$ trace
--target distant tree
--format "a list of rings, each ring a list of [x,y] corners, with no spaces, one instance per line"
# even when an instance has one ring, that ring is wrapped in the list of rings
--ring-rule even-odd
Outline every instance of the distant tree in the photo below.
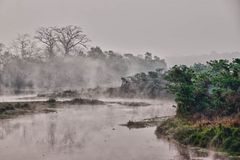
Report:
[[[135,55],[128,53],[123,55],[128,58],[130,58],[128,59],[135,57],[133,56]]]
[[[109,59],[115,59],[115,60],[119,59],[119,60],[123,58],[124,57],[120,54],[114,52],[110,50],[111,51],[104,52],[108,55]]]
[[[154,61],[160,61],[160,58],[158,56],[154,56]]]
[[[145,55],[145,60],[152,60],[152,53],[146,52]]]
[[[101,58],[99,59],[104,58],[107,56],[103,53],[103,52],[100,47],[96,46],[98,47],[92,47],[88,53],[88,56],[94,58]]]
[[[18,35],[17,39],[13,41],[12,47],[15,51],[15,53],[16,55],[21,57],[22,58],[26,59],[27,58],[31,58],[35,52],[37,50],[35,50],[36,48],[35,43],[31,40],[30,35],[26,34],[22,34],[24,35]]]
[[[163,72],[162,73],[163,69],[157,69],[156,71],[152,71],[148,72],[148,74],[142,72],[134,75],[134,76],[125,77],[121,78],[122,82],[122,84],[120,88],[121,94],[121,95],[129,97],[142,97],[155,98],[163,96],[166,92],[165,88],[166,82],[163,78],[164,73]],[[161,72],[159,71],[162,70]]]
[[[4,65],[8,63],[13,57],[14,59],[14,57],[11,53],[3,43],[0,43],[0,69],[2,69]]]
[[[72,50],[77,46],[81,46],[85,48],[86,48],[86,43],[90,41],[86,35],[85,35],[80,27],[76,26],[74,26],[70,25],[70,26],[63,27],[59,28],[60,27],[54,27],[55,35],[57,42],[59,42],[62,46],[64,50],[64,54],[67,55],[69,55],[71,51]]]
[[[84,53],[84,49],[80,47],[75,47],[73,51],[75,54],[73,54],[80,57],[84,57],[87,55]]]
[[[45,45],[46,45],[47,53],[48,51],[48,56],[49,58],[53,58],[55,56],[54,52],[54,48],[56,44],[56,40],[54,36],[54,30],[51,28],[42,27],[40,28],[36,31],[36,34],[35,39],[39,40],[41,42]]]

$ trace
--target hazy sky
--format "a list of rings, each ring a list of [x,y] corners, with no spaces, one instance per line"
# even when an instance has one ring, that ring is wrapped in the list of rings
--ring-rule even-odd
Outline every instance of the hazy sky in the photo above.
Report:
[[[240,51],[240,0],[0,0],[0,42],[8,42],[15,37],[19,33],[31,33],[40,26],[59,26],[71,24],[80,25],[92,41],[91,44],[100,46],[104,49],[109,50],[113,50],[126,53],[142,53],[149,51],[160,56],[164,56],[199,54],[207,54],[213,51],[222,52]]]

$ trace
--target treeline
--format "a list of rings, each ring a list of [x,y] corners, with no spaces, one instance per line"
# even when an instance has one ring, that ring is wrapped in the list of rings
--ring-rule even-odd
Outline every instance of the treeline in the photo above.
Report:
[[[141,72],[132,76],[124,77],[121,78],[122,84],[119,90],[122,95],[126,95],[126,97],[137,97],[158,98],[170,94],[175,97],[175,99],[178,105],[177,114],[183,116],[200,114],[202,116],[210,117],[214,115],[221,116],[226,116],[240,112],[240,59],[235,59],[231,62],[224,60],[216,60],[208,62],[204,64],[199,63],[189,67],[185,65],[176,65],[168,70],[157,69],[146,73]]]
[[[0,44],[0,92],[13,91],[17,93],[28,90],[33,91],[43,90],[42,91],[52,90],[75,89],[101,86],[102,87],[111,87],[120,85],[121,81],[120,78],[140,72],[147,72],[159,68],[166,69],[166,64],[164,60],[147,52],[145,55],[136,56],[132,54],[120,54],[113,51],[104,51],[99,47],[92,47],[89,49],[88,43],[90,40],[83,32],[79,26],[67,26],[65,27],[42,27],[37,30],[34,36],[31,36],[27,34],[20,35],[9,45]]]
[[[206,65],[200,64],[195,64],[194,66],[188,67],[184,65],[176,66],[172,68],[167,72],[166,77],[169,83],[168,83],[167,87],[170,92],[175,95],[177,104],[178,104],[177,113],[179,116],[188,117],[188,116],[197,118],[202,117],[213,118],[219,116],[229,116],[238,114],[240,111],[240,59],[235,59],[231,62],[224,60],[216,60],[208,62]]]
[[[148,74],[142,72],[142,73],[135,74],[134,76],[125,77],[121,78],[122,82],[122,84],[120,88],[121,93],[127,97],[132,97],[151,98],[156,98],[165,97],[167,96],[166,87],[166,81],[164,78],[164,70],[162,69],[156,69],[155,71],[151,71],[147,73]]]

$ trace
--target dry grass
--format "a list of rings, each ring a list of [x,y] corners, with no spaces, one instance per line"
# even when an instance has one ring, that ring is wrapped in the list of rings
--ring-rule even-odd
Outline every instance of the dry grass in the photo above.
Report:
[[[236,115],[238,116],[224,117],[219,117],[215,118],[212,120],[203,119],[195,122],[192,122],[194,128],[195,127],[205,127],[210,126],[208,127],[221,126],[238,127],[240,127],[240,115]]]

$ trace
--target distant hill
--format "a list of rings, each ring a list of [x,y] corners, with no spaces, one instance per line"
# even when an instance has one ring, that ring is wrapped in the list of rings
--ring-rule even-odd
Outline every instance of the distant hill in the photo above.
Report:
[[[206,55],[196,55],[184,56],[168,57],[167,56],[166,61],[168,65],[168,67],[170,67],[176,65],[184,64],[187,65],[191,65],[195,63],[206,63],[206,61],[221,59],[225,59],[232,60],[234,58],[240,58],[240,52],[223,53],[219,53],[213,52],[213,53]]]

